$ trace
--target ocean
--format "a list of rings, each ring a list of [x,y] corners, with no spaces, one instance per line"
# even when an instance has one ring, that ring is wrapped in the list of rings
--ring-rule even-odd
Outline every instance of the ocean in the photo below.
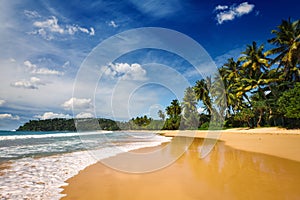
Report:
[[[65,181],[79,173],[78,172],[102,159],[140,148],[156,146],[165,142],[169,142],[171,138],[166,137],[147,132],[114,132],[108,131],[86,132],[30,132],[8,131],[0,131],[0,199],[56,199],[60,199],[63,195],[59,193],[63,190],[59,187],[66,185]],[[95,158],[93,152],[97,152],[97,158]]]

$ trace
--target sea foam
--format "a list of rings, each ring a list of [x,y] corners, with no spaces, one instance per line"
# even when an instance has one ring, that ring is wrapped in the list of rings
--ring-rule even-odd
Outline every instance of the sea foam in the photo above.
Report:
[[[45,157],[37,158],[24,158],[13,161],[10,165],[10,167],[1,171],[2,175],[0,178],[0,199],[32,199],[37,200],[41,199],[46,200],[52,200],[59,199],[65,195],[61,194],[63,189],[60,187],[67,185],[66,180],[76,175],[80,171],[102,159],[117,155],[118,154],[145,147],[157,146],[164,142],[168,142],[172,139],[170,138],[160,136],[156,136],[149,142],[139,142],[127,143],[118,147],[114,146],[101,148],[96,150],[83,151],[68,153]],[[97,160],[94,156],[97,155]]]

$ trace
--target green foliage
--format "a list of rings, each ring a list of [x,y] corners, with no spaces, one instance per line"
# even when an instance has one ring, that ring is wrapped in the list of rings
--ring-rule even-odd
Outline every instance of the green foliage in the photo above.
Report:
[[[169,117],[165,122],[163,129],[174,130],[178,130],[180,125],[181,119],[181,114],[182,110],[179,101],[176,99],[171,102],[171,105],[166,108],[166,112]]]
[[[197,107],[196,108],[197,103],[195,94],[192,87],[188,87],[185,92],[185,95],[183,99],[182,106],[182,116],[183,120],[182,121],[183,123],[182,128],[185,129],[197,129],[199,125],[199,120],[198,116]]]
[[[76,129],[75,124],[73,119],[64,119],[54,118],[56,119],[37,120],[31,120],[18,128],[17,130],[20,131],[76,131]]]
[[[139,117],[133,118],[129,121],[131,122],[139,127],[144,127],[148,125],[149,125],[152,120],[153,119],[149,118],[145,115],[143,117]]]
[[[68,119],[54,118],[56,119],[36,120],[31,120],[18,128],[18,131],[77,131],[102,130],[119,130],[119,128],[116,122],[112,120],[108,119],[75,119],[77,120],[72,119]],[[75,122],[77,123],[77,127],[75,126]]]
[[[249,108],[245,108],[243,109],[234,116],[234,119],[238,121],[248,123],[246,124],[250,127],[253,127],[252,123],[251,125],[251,120],[254,116],[254,115],[253,111]]]
[[[288,118],[291,118],[300,119],[300,83],[296,83],[294,88],[291,89],[284,92],[283,92],[282,96],[278,99],[278,104],[281,112],[285,114],[283,115]]]
[[[208,122],[203,123],[200,127],[199,130],[208,130],[210,123]]]

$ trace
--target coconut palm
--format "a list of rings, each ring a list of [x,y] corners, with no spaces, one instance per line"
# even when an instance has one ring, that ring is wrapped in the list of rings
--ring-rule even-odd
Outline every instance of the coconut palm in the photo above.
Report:
[[[268,55],[276,55],[271,64],[278,63],[278,70],[283,72],[283,76],[286,81],[300,81],[300,71],[299,67],[300,57],[300,21],[298,20],[293,22],[289,19],[287,20],[283,20],[281,24],[277,28],[277,30],[272,30],[272,33],[275,34],[275,37],[267,41],[277,47],[272,49],[267,52]]]
[[[166,110],[167,114],[171,117],[169,118],[174,118],[179,117],[181,113],[181,109],[179,101],[177,99],[173,99],[175,100],[172,100],[171,105],[166,108]]]
[[[193,88],[194,92],[195,92],[196,100],[198,101],[202,101],[205,107],[205,110],[207,110],[209,114],[209,116],[212,112],[212,104],[209,92],[210,80],[208,77],[206,81],[204,79],[198,80]]]
[[[185,94],[182,103],[182,111],[184,123],[184,128],[192,129],[196,129],[198,127],[199,123],[197,108],[197,102],[195,94],[193,90],[193,88],[189,87],[185,90]]]
[[[263,52],[264,48],[264,45],[257,46],[256,42],[253,42],[252,45],[247,45],[246,51],[242,52],[243,55],[239,58],[239,60],[242,64],[241,68],[243,72],[243,77],[240,82],[242,82],[241,83],[237,89],[237,97],[242,96],[246,98],[249,103],[250,103],[250,101],[248,97],[247,92],[253,92],[254,89],[262,90],[260,89],[272,81],[267,76],[269,67],[270,67],[269,63],[269,59],[267,58],[265,53]]]
[[[269,59],[267,58],[265,53],[263,53],[264,47],[264,45],[260,45],[259,48],[254,40],[252,43],[252,45],[247,45],[247,47],[245,51],[241,53],[243,54],[239,59],[240,62],[244,62],[242,64],[242,69],[244,69],[246,75],[250,78],[254,78],[258,77],[269,68]]]
[[[183,99],[182,106],[183,110],[185,110],[187,112],[196,112],[197,110],[197,102],[195,94],[193,90],[193,88],[189,87],[188,87],[185,92],[184,98]]]

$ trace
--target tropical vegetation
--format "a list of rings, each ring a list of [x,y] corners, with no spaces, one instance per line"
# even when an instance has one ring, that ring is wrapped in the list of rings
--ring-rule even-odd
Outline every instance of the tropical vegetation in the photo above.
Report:
[[[177,113],[177,117],[175,121],[174,115],[170,114],[170,105],[166,110],[168,116],[164,128],[169,129],[177,129],[181,127],[189,128],[193,129],[198,128],[209,128],[208,121],[210,120],[211,124],[218,119],[225,120],[224,127],[235,127],[246,126],[250,127],[273,126],[281,126],[291,128],[300,128],[300,100],[299,96],[300,88],[300,20],[292,21],[289,19],[284,21],[275,29],[270,32],[275,36],[267,41],[274,47],[265,51],[264,44],[259,45],[254,41],[243,51],[238,59],[228,58],[227,62],[219,68],[219,73],[212,77],[206,77],[197,81],[192,88],[187,88],[182,103],[182,113]],[[196,105],[201,102],[207,114],[200,114],[196,112]],[[197,118],[197,126],[195,126],[195,118]],[[211,118],[216,116],[216,119]],[[177,122],[180,121],[180,126]]]

